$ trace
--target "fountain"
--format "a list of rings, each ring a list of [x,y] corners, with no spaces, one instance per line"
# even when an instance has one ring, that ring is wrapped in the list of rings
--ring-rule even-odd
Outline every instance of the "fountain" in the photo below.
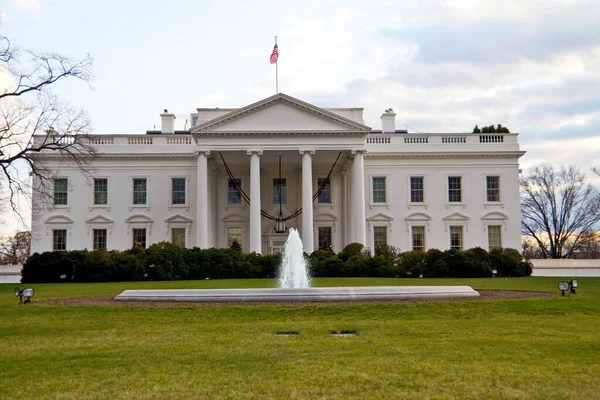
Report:
[[[464,297],[476,297],[480,294],[468,286],[374,286],[352,287],[318,287],[312,288],[307,266],[307,261],[304,257],[303,245],[297,230],[290,228],[279,273],[279,288],[239,289],[190,289],[168,290],[126,290],[116,297],[116,301],[162,301],[195,302],[312,302],[395,300]]]
[[[304,252],[303,245],[298,232],[295,228],[290,228],[288,237],[286,243],[282,262],[280,267],[279,278],[279,287],[283,289],[302,288],[308,288],[311,286],[310,277],[307,266],[307,261],[304,257]]]

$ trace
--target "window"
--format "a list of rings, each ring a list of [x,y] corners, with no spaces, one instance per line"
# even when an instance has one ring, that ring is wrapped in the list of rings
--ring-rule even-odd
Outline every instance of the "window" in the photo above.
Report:
[[[142,228],[143,229],[133,229],[133,247],[139,247],[146,248],[146,229]]]
[[[104,249],[108,248],[107,247],[107,230],[105,229],[93,229],[93,250]]]
[[[185,233],[186,229],[184,228],[172,228],[171,231],[171,241],[172,243],[182,247],[185,247]]]
[[[461,185],[461,177],[448,177],[448,202],[462,202]]]
[[[458,250],[462,250],[463,248],[463,227],[461,226],[450,226],[450,248],[453,249]]]
[[[374,242],[375,254],[377,255],[379,251],[380,247],[387,246],[387,227],[383,226],[375,226],[374,228],[373,226],[374,238]]]
[[[284,253],[286,241],[284,240],[275,240],[273,241],[272,242],[272,254],[280,254]]]
[[[108,179],[94,179],[94,205],[108,205]]]
[[[424,203],[424,177],[410,177],[410,203]]]
[[[500,189],[499,182],[500,176],[486,176],[486,184],[487,202],[500,202]]]
[[[386,177],[372,177],[373,191],[373,203],[386,203]]]
[[[133,205],[143,205],[147,204],[147,179],[143,178],[138,179],[133,179]]]
[[[332,228],[330,227],[319,227],[318,230],[318,249],[321,250],[332,250]]]
[[[240,227],[229,227],[227,231],[228,235],[228,246],[231,247],[233,243],[234,239],[241,247],[242,243],[242,228]]]
[[[179,205],[186,204],[186,178],[172,178],[172,205]]]
[[[331,204],[331,183],[329,179],[325,178],[318,178],[317,183],[317,187],[320,188],[323,186],[323,190],[319,193],[318,199],[318,203],[321,204]]]
[[[55,229],[57,230],[53,230],[53,251],[62,251],[66,250],[67,230],[65,229]]]
[[[412,250],[415,251],[424,251],[425,249],[425,227],[423,226],[413,226],[412,229]]]
[[[229,179],[228,184],[228,200],[227,204],[240,204],[241,202],[241,195],[238,189],[239,188],[241,188],[241,179]]]
[[[281,183],[279,178],[275,178],[274,180],[273,178],[273,203],[275,204],[279,204],[280,202],[283,204],[287,203],[286,198],[287,200],[286,191],[286,178],[281,178]],[[280,186],[280,182],[281,184],[281,189]],[[280,192],[281,194],[281,199],[280,196]]]
[[[54,205],[68,205],[68,179],[54,179]]]
[[[491,225],[489,226],[488,227],[488,239],[489,249],[490,251],[496,248],[502,248],[501,227],[500,225]]]

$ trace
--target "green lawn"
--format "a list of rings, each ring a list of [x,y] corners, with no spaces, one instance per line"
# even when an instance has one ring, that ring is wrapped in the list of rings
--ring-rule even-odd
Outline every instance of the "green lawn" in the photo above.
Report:
[[[0,285],[0,398],[31,399],[97,399],[136,398],[150,399],[287,398],[323,399],[488,398],[579,399],[600,398],[600,278],[581,278],[578,295],[525,300],[357,305],[316,305],[298,307],[258,306],[105,307],[97,306],[59,306],[36,304],[37,300],[60,297],[113,296],[125,289],[146,288],[192,288],[273,287],[273,280],[243,280],[33,285],[37,292],[32,305],[20,306],[12,294],[15,285]],[[477,289],[511,289],[556,292],[557,278],[529,278],[505,279],[317,279],[316,286],[379,285],[470,285]],[[337,338],[329,336],[331,330],[357,330],[358,337]],[[277,331],[300,331],[299,337],[276,337]]]

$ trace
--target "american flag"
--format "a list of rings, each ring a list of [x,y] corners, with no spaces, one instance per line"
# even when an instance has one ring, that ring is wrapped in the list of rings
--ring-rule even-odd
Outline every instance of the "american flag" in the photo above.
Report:
[[[278,46],[276,43],[275,45],[272,52],[270,56],[270,63],[273,64],[277,62],[278,58]]]

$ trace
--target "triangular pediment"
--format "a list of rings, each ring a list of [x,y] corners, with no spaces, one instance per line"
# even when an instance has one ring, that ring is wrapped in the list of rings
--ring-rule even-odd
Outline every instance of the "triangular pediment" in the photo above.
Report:
[[[45,222],[47,224],[72,224],[73,220],[67,216],[63,215],[55,215],[46,219]]]
[[[378,213],[366,219],[369,221],[393,221],[393,217],[390,216],[384,213]]]
[[[455,212],[443,218],[446,221],[465,221],[470,219],[471,218],[466,215],[458,212]]]
[[[190,131],[193,133],[256,132],[337,132],[368,133],[372,129],[362,124],[284,94],[280,93],[196,126]]]
[[[112,224],[113,222],[113,220],[101,215],[97,215],[93,217],[86,220],[85,223],[90,224]]]
[[[165,222],[170,223],[191,223],[192,221],[193,220],[189,218],[180,214],[176,214],[172,216],[166,219],[165,218]]]

